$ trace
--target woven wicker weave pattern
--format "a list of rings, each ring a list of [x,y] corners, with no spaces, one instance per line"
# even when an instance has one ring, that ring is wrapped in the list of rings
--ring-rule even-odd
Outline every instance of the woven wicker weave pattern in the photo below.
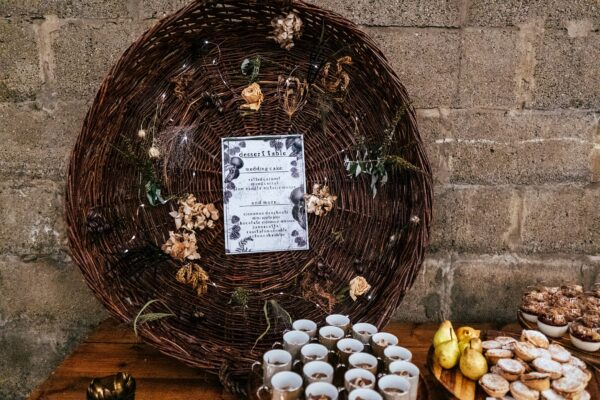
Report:
[[[429,232],[432,194],[430,170],[406,91],[380,51],[358,27],[337,15],[297,0],[288,6],[282,3],[228,0],[222,2],[198,1],[163,20],[133,44],[108,74],[86,119],[72,155],[67,184],[66,216],[72,255],[95,294],[115,316],[129,322],[149,299],[160,299],[149,311],[174,312],[175,316],[139,326],[142,337],[158,349],[189,364],[217,373],[224,367],[233,378],[244,375],[249,365],[284,328],[279,324],[251,351],[256,339],[267,328],[262,306],[269,300],[275,300],[295,318],[310,318],[321,322],[326,311],[301,297],[300,283],[305,273],[312,273],[319,263],[325,265],[336,292],[344,288],[353,277],[363,274],[373,287],[369,296],[337,304],[335,311],[382,326],[387,322],[414,279],[422,263]],[[215,283],[203,297],[174,279],[178,266],[158,250],[173,228],[170,205],[147,206],[139,172],[115,150],[131,142],[140,156],[148,149],[137,145],[136,135],[141,126],[147,126],[161,104],[157,127],[163,159],[155,164],[163,189],[169,195],[192,193],[202,202],[213,202],[223,211],[220,142],[221,137],[294,133],[304,133],[307,186],[327,182],[338,198],[334,210],[325,217],[309,216],[311,251],[225,256],[222,219],[216,229],[203,231],[199,236],[200,262]],[[348,71],[351,81],[344,107],[336,105],[329,114],[325,133],[316,96],[309,96],[307,104],[290,119],[281,106],[277,85],[279,75],[308,76],[312,57],[323,31],[327,39],[321,53],[327,62],[347,54],[355,61]],[[392,171],[389,181],[373,199],[368,177],[350,178],[344,168],[344,157],[355,143],[355,121],[359,132],[373,142],[383,140],[384,131],[402,106],[406,111],[398,125],[394,147],[405,146],[402,155],[424,173]],[[241,92],[249,80],[239,72],[243,58],[261,55],[260,82],[265,99],[260,111],[244,116],[240,112]],[[290,51],[283,50],[269,37],[272,18],[293,9],[306,25],[302,36]],[[109,221],[109,231],[91,234],[85,227],[90,210]],[[172,80],[184,72],[193,76],[184,96],[175,96]],[[247,310],[230,303],[232,293],[239,287],[249,289],[250,297]],[[223,102],[223,111],[197,100],[206,92],[219,95]],[[344,242],[336,241],[331,230],[343,232]],[[411,216],[419,216],[420,223],[410,223]]]

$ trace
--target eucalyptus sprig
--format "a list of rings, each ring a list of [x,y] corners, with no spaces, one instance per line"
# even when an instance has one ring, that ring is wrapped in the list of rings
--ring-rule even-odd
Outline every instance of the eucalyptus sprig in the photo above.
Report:
[[[378,187],[386,184],[388,180],[388,173],[393,168],[410,171],[421,172],[419,168],[401,156],[396,154],[391,154],[392,146],[397,126],[406,111],[406,107],[401,107],[396,113],[391,123],[384,131],[384,140],[379,146],[371,147],[367,144],[365,137],[356,137],[357,144],[355,148],[355,157],[352,161],[347,154],[345,160],[345,167],[351,177],[357,177],[362,174],[366,174],[371,176],[371,182],[370,186],[374,197],[376,196]]]
[[[154,303],[159,301],[158,299],[154,299],[147,302],[140,310],[136,316],[133,322],[133,327],[135,335],[138,336],[137,325],[142,324],[162,319],[169,317],[176,316],[172,313],[143,313],[150,305]]]

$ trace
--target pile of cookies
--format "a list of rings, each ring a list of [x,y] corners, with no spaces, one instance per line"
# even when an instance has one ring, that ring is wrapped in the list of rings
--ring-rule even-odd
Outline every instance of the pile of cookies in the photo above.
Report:
[[[557,344],[551,344],[546,336],[542,332],[531,330],[523,330],[519,341],[511,337],[501,336],[482,342],[485,355],[491,366],[490,373],[486,374],[479,380],[479,384],[488,395],[494,398],[504,398],[509,393],[516,400],[588,400],[592,398],[586,390],[588,383],[592,378],[592,374],[583,361],[571,355],[569,351]]]

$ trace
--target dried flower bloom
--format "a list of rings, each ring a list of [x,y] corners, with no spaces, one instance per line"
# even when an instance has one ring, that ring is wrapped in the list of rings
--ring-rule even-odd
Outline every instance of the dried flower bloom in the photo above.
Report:
[[[356,301],[358,296],[361,296],[367,293],[371,288],[371,287],[364,277],[360,276],[357,276],[350,281],[349,286],[350,287],[349,294],[352,299]]]
[[[195,260],[200,258],[197,249],[197,240],[194,232],[180,234],[170,231],[169,234],[169,238],[161,248],[165,253],[178,260]]]
[[[285,77],[280,74],[278,82],[278,93],[283,101],[283,108],[290,119],[297,112],[307,103],[309,86],[306,80],[302,81],[295,77]]]
[[[414,224],[418,224],[420,223],[420,219],[419,217],[415,215],[410,218],[410,222]]]
[[[144,139],[146,136],[146,130],[142,129],[141,128],[138,132],[138,137],[142,139]]]
[[[290,50],[294,45],[293,40],[301,37],[302,33],[303,23],[297,14],[291,12],[286,16],[275,17],[271,22],[273,29],[272,36],[267,37],[275,40],[283,49]]]
[[[345,70],[345,66],[353,64],[351,56],[340,57],[336,62],[334,67],[330,62],[325,64],[322,71],[321,82],[322,85],[325,90],[331,93],[345,92],[349,86],[350,78],[348,74]]]
[[[198,265],[194,263],[188,263],[179,269],[176,275],[176,279],[178,282],[192,286],[197,292],[199,296],[207,293],[208,289],[209,276],[203,268]]]
[[[264,99],[264,96],[258,83],[252,83],[242,91],[241,95],[246,102],[246,104],[243,104],[239,107],[243,110],[247,110],[258,111]]]
[[[188,89],[190,84],[193,80],[194,71],[190,70],[173,78],[169,81],[175,85],[174,89],[174,93],[176,97],[180,100],[184,101],[187,95]]]
[[[151,146],[148,152],[150,158],[159,158],[161,153],[160,154],[160,150],[155,146]]]
[[[328,185],[324,185],[316,184],[313,186],[313,190],[312,194],[306,194],[304,195],[307,211],[309,213],[313,213],[318,216],[323,216],[333,209],[333,203],[337,200],[337,196],[330,194]]]
[[[203,230],[207,227],[211,229],[215,227],[214,221],[219,220],[219,212],[213,203],[207,204],[199,203],[194,195],[190,194],[185,198],[180,199],[178,202],[179,206],[178,211],[173,211],[169,214],[175,219],[177,229],[183,228],[189,231],[196,229]]]

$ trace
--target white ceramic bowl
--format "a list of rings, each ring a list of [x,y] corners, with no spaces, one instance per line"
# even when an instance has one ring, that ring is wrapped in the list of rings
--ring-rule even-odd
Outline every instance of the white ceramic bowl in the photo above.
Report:
[[[595,352],[599,350],[600,350],[600,342],[588,342],[581,340],[569,333],[570,339],[574,346],[581,350],[588,352]]]
[[[534,323],[538,321],[538,319],[537,315],[533,314],[531,314],[521,311],[521,313],[524,319],[529,322],[533,322]]]
[[[567,324],[563,326],[554,326],[546,324],[542,322],[538,319],[537,324],[538,327],[541,332],[550,337],[556,338],[560,338],[561,337],[567,332],[568,328],[568,324]]]

